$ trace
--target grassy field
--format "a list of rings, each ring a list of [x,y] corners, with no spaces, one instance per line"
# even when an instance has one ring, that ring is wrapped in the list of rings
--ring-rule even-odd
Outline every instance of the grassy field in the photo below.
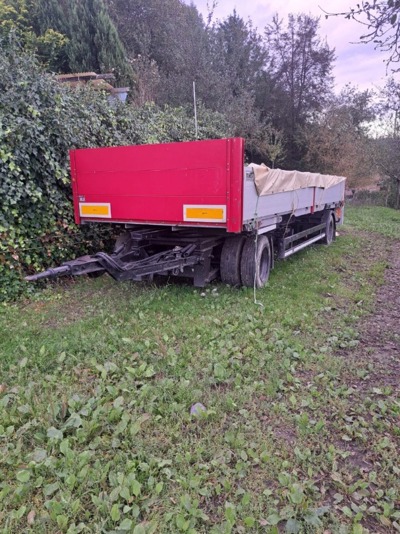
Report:
[[[350,208],[339,238],[331,247],[316,246],[276,265],[267,287],[257,293],[257,305],[250,289],[235,290],[216,282],[205,290],[171,283],[158,287],[114,282],[110,278],[86,279],[51,286],[29,301],[0,307],[0,532],[66,532],[201,533],[312,532],[351,533],[400,531],[399,476],[400,399],[388,388],[354,398],[355,383],[367,377],[370,368],[345,356],[358,344],[358,325],[361,317],[372,310],[375,291],[382,282],[394,236],[400,237],[400,212],[382,208]],[[365,470],[357,458],[368,448],[372,467]],[[190,407],[199,402],[206,408],[191,416]]]

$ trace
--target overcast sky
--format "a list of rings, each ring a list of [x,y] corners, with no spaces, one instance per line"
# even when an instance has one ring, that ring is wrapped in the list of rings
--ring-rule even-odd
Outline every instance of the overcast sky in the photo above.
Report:
[[[357,86],[362,90],[385,85],[386,66],[384,53],[374,50],[373,44],[351,44],[357,42],[366,28],[362,25],[342,17],[331,17],[326,19],[321,8],[328,12],[339,12],[348,11],[349,6],[355,7],[357,0],[224,0],[218,0],[218,5],[214,12],[214,20],[223,19],[235,9],[240,16],[246,20],[250,18],[261,34],[264,28],[271,20],[275,13],[286,20],[287,13],[304,13],[321,17],[320,24],[320,36],[327,39],[329,46],[335,49],[337,57],[334,68],[334,73],[336,88],[338,92],[347,82]],[[208,13],[207,0],[192,0],[192,2],[205,17]],[[212,0],[208,0],[211,5]]]

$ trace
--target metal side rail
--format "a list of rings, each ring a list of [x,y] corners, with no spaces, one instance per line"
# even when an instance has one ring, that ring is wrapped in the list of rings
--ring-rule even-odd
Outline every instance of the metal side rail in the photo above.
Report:
[[[279,241],[278,252],[278,256],[280,259],[284,259],[318,241],[322,240],[326,234],[325,230],[326,226],[326,222],[315,226],[287,237],[281,238]],[[296,242],[305,238],[311,236],[310,238],[295,245]]]
[[[141,259],[130,261],[123,261],[118,254],[109,254],[102,252],[97,253],[91,256],[84,256],[65,263],[58,267],[52,268],[37,274],[25,277],[26,281],[35,281],[46,278],[54,278],[60,276],[70,275],[75,276],[85,274],[96,273],[101,274],[106,272],[112,276],[115,280],[129,280],[140,281],[149,276],[155,274],[169,272],[176,274],[183,271],[184,268],[196,265],[202,263],[203,257],[201,253],[195,253],[197,246],[196,244],[190,244],[183,247],[177,246],[170,250],[160,252]]]

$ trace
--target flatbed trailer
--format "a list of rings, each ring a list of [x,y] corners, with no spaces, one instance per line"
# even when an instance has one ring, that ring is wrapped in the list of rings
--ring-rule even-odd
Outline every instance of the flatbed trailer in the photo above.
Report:
[[[30,281],[54,276],[108,273],[117,280],[151,280],[154,275],[178,276],[192,279],[195,286],[201,287],[219,276],[223,282],[234,286],[261,287],[266,283],[275,259],[283,259],[316,242],[331,243],[335,238],[337,225],[343,222],[345,178],[270,169],[256,165],[244,166],[244,141],[240,138],[149,145],[70,150],[70,157],[75,219],[77,225],[97,222],[124,225],[126,230],[117,238],[112,254],[101,252],[75,259],[41,273],[26,277]]]

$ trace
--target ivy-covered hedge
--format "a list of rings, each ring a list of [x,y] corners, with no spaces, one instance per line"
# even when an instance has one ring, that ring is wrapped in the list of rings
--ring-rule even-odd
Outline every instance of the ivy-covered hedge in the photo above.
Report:
[[[78,227],[74,224],[69,169],[68,151],[72,148],[152,143],[194,139],[193,118],[188,110],[167,108],[162,110],[150,104],[142,108],[120,105],[110,105],[105,94],[86,88],[73,90],[56,82],[53,77],[43,72],[33,58],[15,51],[1,51],[0,57],[0,300],[8,300],[30,290],[23,278],[25,274],[41,270],[87,252],[103,247],[110,226],[100,224]],[[221,115],[201,109],[199,115],[199,134],[202,139],[220,137],[229,134],[227,123]]]

